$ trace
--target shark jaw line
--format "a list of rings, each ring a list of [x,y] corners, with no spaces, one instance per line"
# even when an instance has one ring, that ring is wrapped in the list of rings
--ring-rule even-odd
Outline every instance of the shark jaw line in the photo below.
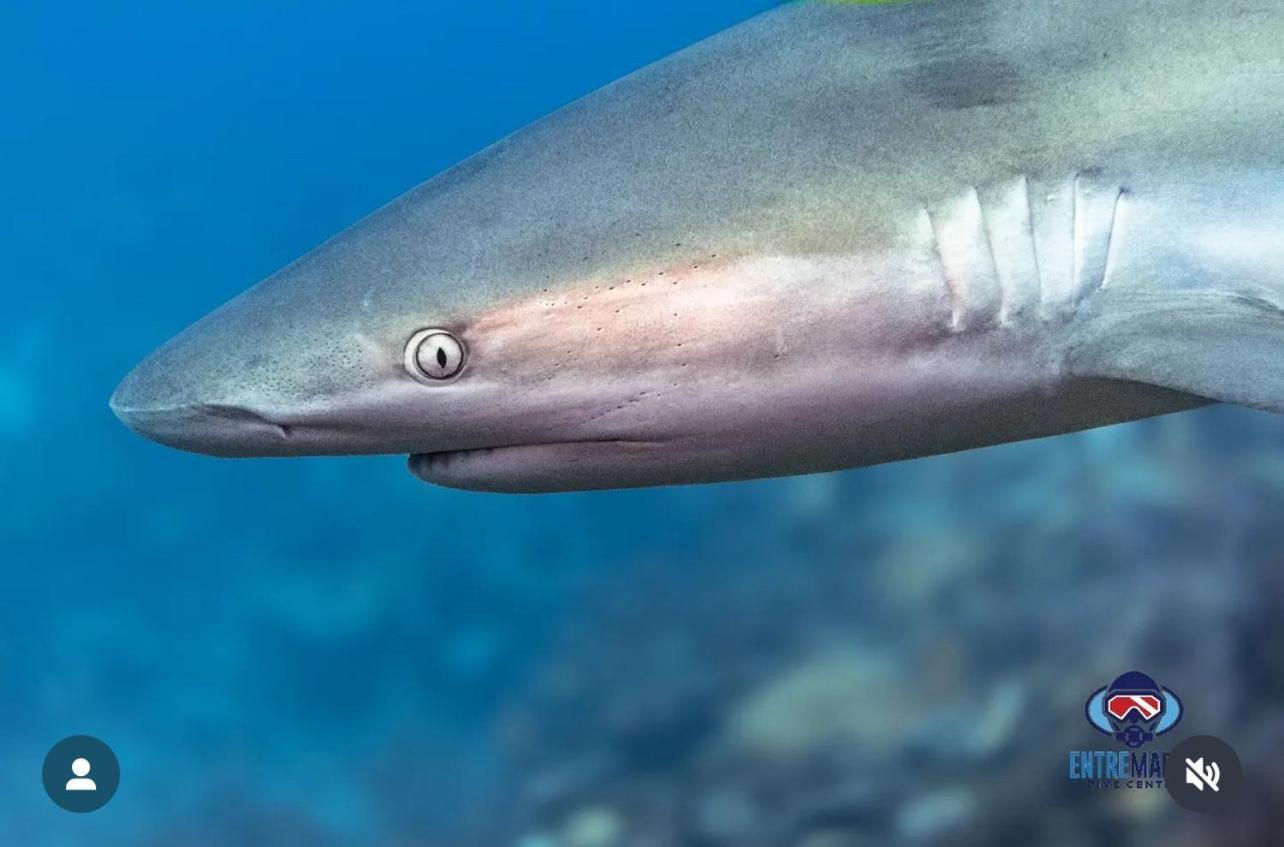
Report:
[[[598,445],[631,447],[662,446],[667,442],[660,439],[636,439],[604,437],[524,442],[447,450],[410,453],[410,461],[423,460],[448,459],[454,457],[497,454],[504,451],[546,447],[572,447],[581,445],[588,446]]]
[[[591,469],[606,459],[630,456],[640,459],[654,459],[669,442],[657,439],[589,438],[585,439],[506,444],[496,446],[411,454],[408,459],[408,469],[419,479],[446,487],[469,490],[529,493],[611,487],[608,478]],[[543,482],[550,475],[560,475],[566,480],[564,484],[549,486]],[[598,481],[586,485],[585,478]]]

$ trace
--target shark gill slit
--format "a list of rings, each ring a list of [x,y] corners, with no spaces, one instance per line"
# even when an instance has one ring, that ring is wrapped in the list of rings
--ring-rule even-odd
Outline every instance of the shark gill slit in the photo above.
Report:
[[[1035,233],[1035,225],[1030,194],[1029,178],[1022,174],[1020,181],[1025,209],[1027,231],[1030,242],[1030,252],[1033,259],[1034,269],[1034,283],[1037,288],[1036,311],[1044,299],[1045,294],[1042,267],[1038,249],[1038,240]]]
[[[1074,273],[1073,306],[1077,308],[1084,299],[1105,287],[1110,271],[1111,256],[1114,251],[1121,201],[1126,191],[1122,187],[1102,185],[1096,192],[1086,191],[1080,186],[1075,189],[1076,226],[1074,236]]]
[[[982,231],[989,254],[989,259],[999,290],[999,301],[996,318],[999,327],[1006,327],[1010,325],[1008,311],[1010,296],[1009,285],[1005,280],[1005,274],[999,272],[999,262],[995,253],[992,229],[990,217],[986,215],[984,204],[981,202],[979,190],[974,186],[972,191],[980,211],[980,218]]]
[[[1111,219],[1107,234],[1107,243],[1103,268],[1098,290],[1104,290],[1107,286],[1116,250],[1116,229],[1119,224],[1122,206],[1127,190],[1121,187],[1116,194],[1111,215]]]
[[[1070,295],[1073,303],[1078,301],[1082,288],[1081,281],[1080,255],[1083,248],[1082,241],[1080,210],[1081,175],[1077,173],[1073,176],[1071,192],[1071,260]]]
[[[1046,321],[1048,304],[1051,294],[1050,283],[1045,270],[1049,265],[1046,246],[1040,245],[1040,235],[1035,216],[1034,203],[1030,191],[1030,178],[1022,176],[1025,187],[1025,192],[1027,212],[1029,216],[1029,228],[1034,257],[1038,295],[1037,313]]]
[[[930,251],[940,275],[950,307],[951,314],[948,328],[952,332],[961,332],[961,312],[962,306],[960,300],[961,294],[958,289],[957,282],[951,278],[941,246],[941,241],[935,219],[929,208],[923,206],[923,216],[927,224],[926,230],[931,242]]]

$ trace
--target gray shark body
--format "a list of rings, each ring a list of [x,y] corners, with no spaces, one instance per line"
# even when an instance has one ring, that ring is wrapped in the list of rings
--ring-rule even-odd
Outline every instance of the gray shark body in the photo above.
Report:
[[[127,377],[112,400],[117,413],[138,432],[183,449],[236,456],[406,452],[421,478],[467,489],[539,491],[729,480],[840,469],[1078,430],[1223,401],[1284,410],[1284,5],[1272,0],[1042,0],[1028,3],[943,1],[894,5],[803,3],[785,6],[683,51],[564,108],[406,194],[175,337]],[[423,379],[406,344],[435,327],[459,342],[449,378]]]

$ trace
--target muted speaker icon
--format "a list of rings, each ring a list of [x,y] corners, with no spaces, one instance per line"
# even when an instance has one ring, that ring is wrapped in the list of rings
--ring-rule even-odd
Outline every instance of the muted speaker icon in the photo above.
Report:
[[[1188,758],[1184,760],[1187,767],[1185,779],[1187,784],[1192,785],[1202,793],[1206,786],[1216,793],[1219,789],[1218,784],[1220,780],[1220,770],[1216,762],[1210,759],[1205,767],[1203,756],[1194,760]]]
[[[1188,811],[1211,814],[1232,814],[1240,804],[1244,788],[1244,770],[1238,755],[1225,741],[1213,736],[1192,736],[1175,745],[1166,758],[1164,787],[1177,804]]]

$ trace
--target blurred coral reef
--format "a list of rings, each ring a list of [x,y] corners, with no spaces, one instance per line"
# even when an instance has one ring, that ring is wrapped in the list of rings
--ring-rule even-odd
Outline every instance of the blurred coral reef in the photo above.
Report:
[[[520,807],[532,822],[521,847],[640,847],[644,845],[992,845],[1142,843],[1156,837],[1183,845],[1269,844],[1278,822],[1279,750],[1280,565],[1284,536],[1275,508],[1283,482],[1273,419],[1238,410],[1212,409],[1107,431],[856,473],[765,484],[752,493],[763,500],[696,554],[604,574],[575,621],[567,623],[523,701],[510,705],[502,736],[521,773]],[[1137,664],[1185,695],[1187,712],[1177,737],[1210,732],[1232,740],[1248,765],[1254,795],[1233,822],[1193,820],[1160,790],[1091,790],[1066,779],[1066,751],[1111,746],[1082,717],[1087,694]]]

